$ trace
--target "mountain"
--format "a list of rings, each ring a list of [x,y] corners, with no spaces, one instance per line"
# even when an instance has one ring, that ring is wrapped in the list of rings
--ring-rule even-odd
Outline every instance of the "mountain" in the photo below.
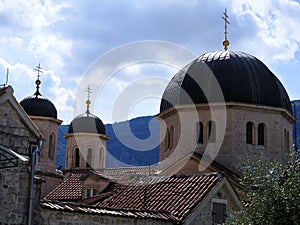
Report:
[[[104,125],[106,129],[106,135],[110,137],[107,143],[107,148],[106,167],[110,168],[134,166],[145,166],[157,164],[159,160],[159,158],[160,125],[158,120],[153,116],[147,116],[143,117],[140,117],[127,121]],[[68,125],[60,125],[58,131],[58,137],[57,158],[56,163],[58,167],[64,168],[65,164],[65,157],[66,141],[63,136],[63,135],[67,133]]]

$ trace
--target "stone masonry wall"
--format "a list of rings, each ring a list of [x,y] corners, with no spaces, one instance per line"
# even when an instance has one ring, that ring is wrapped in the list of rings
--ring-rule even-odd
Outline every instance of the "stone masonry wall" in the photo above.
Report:
[[[0,105],[0,144],[5,147],[12,149],[16,152],[23,155],[27,155],[29,154],[28,150],[31,142],[37,142],[36,138],[28,130],[28,129],[19,116],[16,111],[8,102],[5,102]]]
[[[58,211],[47,209],[41,209],[41,213],[42,217],[39,222],[35,223],[35,225],[171,225],[171,222],[149,219],[140,219],[123,217],[103,215],[96,215],[77,213]]]
[[[20,225],[27,224],[28,207],[29,201],[30,179],[30,173],[25,165],[20,162],[18,167],[0,169],[0,225]]]

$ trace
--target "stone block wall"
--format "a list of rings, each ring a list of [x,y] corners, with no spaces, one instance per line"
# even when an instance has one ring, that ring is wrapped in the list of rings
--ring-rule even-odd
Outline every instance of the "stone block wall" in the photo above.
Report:
[[[30,143],[37,142],[37,138],[33,134],[28,131],[28,129],[14,108],[7,102],[5,102],[0,105],[0,144],[5,147],[9,148],[20,154],[25,155],[29,155],[28,149],[30,149]]]
[[[151,219],[140,219],[125,217],[115,216],[91,214],[76,213],[59,211],[47,209],[41,209],[41,217],[40,221],[36,221],[35,225],[171,225],[172,223],[167,221],[163,221]]]
[[[20,225],[27,224],[28,207],[29,201],[30,179],[30,173],[27,166],[19,162],[19,166],[10,168],[0,169],[0,224],[11,225]]]

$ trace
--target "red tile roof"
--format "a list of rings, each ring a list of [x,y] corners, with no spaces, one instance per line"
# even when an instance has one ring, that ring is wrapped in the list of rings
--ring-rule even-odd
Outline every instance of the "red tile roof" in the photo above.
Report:
[[[42,207],[59,210],[78,211],[89,213],[105,213],[123,216],[128,215],[135,217],[145,217],[161,219],[167,218],[178,221],[183,221],[198,205],[208,194],[222,179],[222,175],[218,173],[210,173],[205,175],[180,176],[164,177],[154,177],[132,182],[128,185],[123,185],[115,183],[111,183],[100,195],[87,199],[80,200],[82,193],[82,182],[80,178],[83,174],[73,174],[57,188],[47,196],[47,200],[42,203]],[[64,200],[73,200],[84,204],[65,202],[61,202]],[[54,201],[54,199],[60,202]]]
[[[71,174],[71,176],[60,184],[60,185],[48,194],[45,198],[51,200],[71,201],[75,201],[82,198],[83,187],[82,182],[80,178],[81,178],[83,174]]]
[[[180,219],[184,217],[196,207],[203,199],[216,185],[221,180],[219,175],[216,173],[212,173],[207,175],[179,176],[174,176],[166,178],[152,179],[147,179],[143,181],[139,181],[127,186],[124,190],[116,194],[110,198],[96,204],[98,207],[102,207],[114,209],[132,209],[156,211],[166,211]]]
[[[73,212],[78,213],[82,213],[103,215],[118,216],[124,217],[143,218],[147,218],[164,220],[171,221],[177,221],[177,218],[176,218],[169,213],[163,211],[159,212],[146,210],[137,210],[133,209],[129,210],[123,209],[109,209],[101,208],[93,206],[78,204],[73,203],[69,202],[68,203],[64,202],[51,201],[47,200],[43,200],[40,205],[44,208],[61,211]]]

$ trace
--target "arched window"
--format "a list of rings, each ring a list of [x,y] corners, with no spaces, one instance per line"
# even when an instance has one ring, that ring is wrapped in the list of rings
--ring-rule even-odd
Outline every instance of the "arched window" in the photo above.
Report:
[[[92,166],[92,149],[90,148],[88,148],[87,159],[86,167],[91,168]]]
[[[166,152],[169,148],[170,142],[170,132],[168,128],[167,128],[166,132],[165,143],[165,150]]]
[[[287,152],[291,151],[290,150],[290,138],[289,131],[287,131]]]
[[[258,126],[258,145],[265,145],[265,125],[262,123],[261,122]]]
[[[196,139],[198,144],[203,144],[203,123],[201,122],[197,122],[196,125]]]
[[[247,122],[246,127],[246,144],[251,144],[255,143],[253,141],[253,136],[254,126],[252,122]]]
[[[290,148],[289,144],[290,146],[289,139],[289,133],[285,128],[284,133],[285,147],[286,152],[288,153],[289,151],[289,146]]]
[[[209,121],[208,124],[208,141],[211,143],[215,143],[216,141],[216,125],[214,121]]]
[[[75,154],[74,152],[75,157],[74,164],[75,167],[79,167],[80,165],[80,155],[79,148],[75,148]]]
[[[52,132],[52,134],[50,134],[49,139],[49,146],[48,157],[52,160],[54,160],[55,156],[55,136]]]
[[[169,149],[172,149],[173,147],[173,143],[174,131],[173,126],[170,127],[169,142]]]

